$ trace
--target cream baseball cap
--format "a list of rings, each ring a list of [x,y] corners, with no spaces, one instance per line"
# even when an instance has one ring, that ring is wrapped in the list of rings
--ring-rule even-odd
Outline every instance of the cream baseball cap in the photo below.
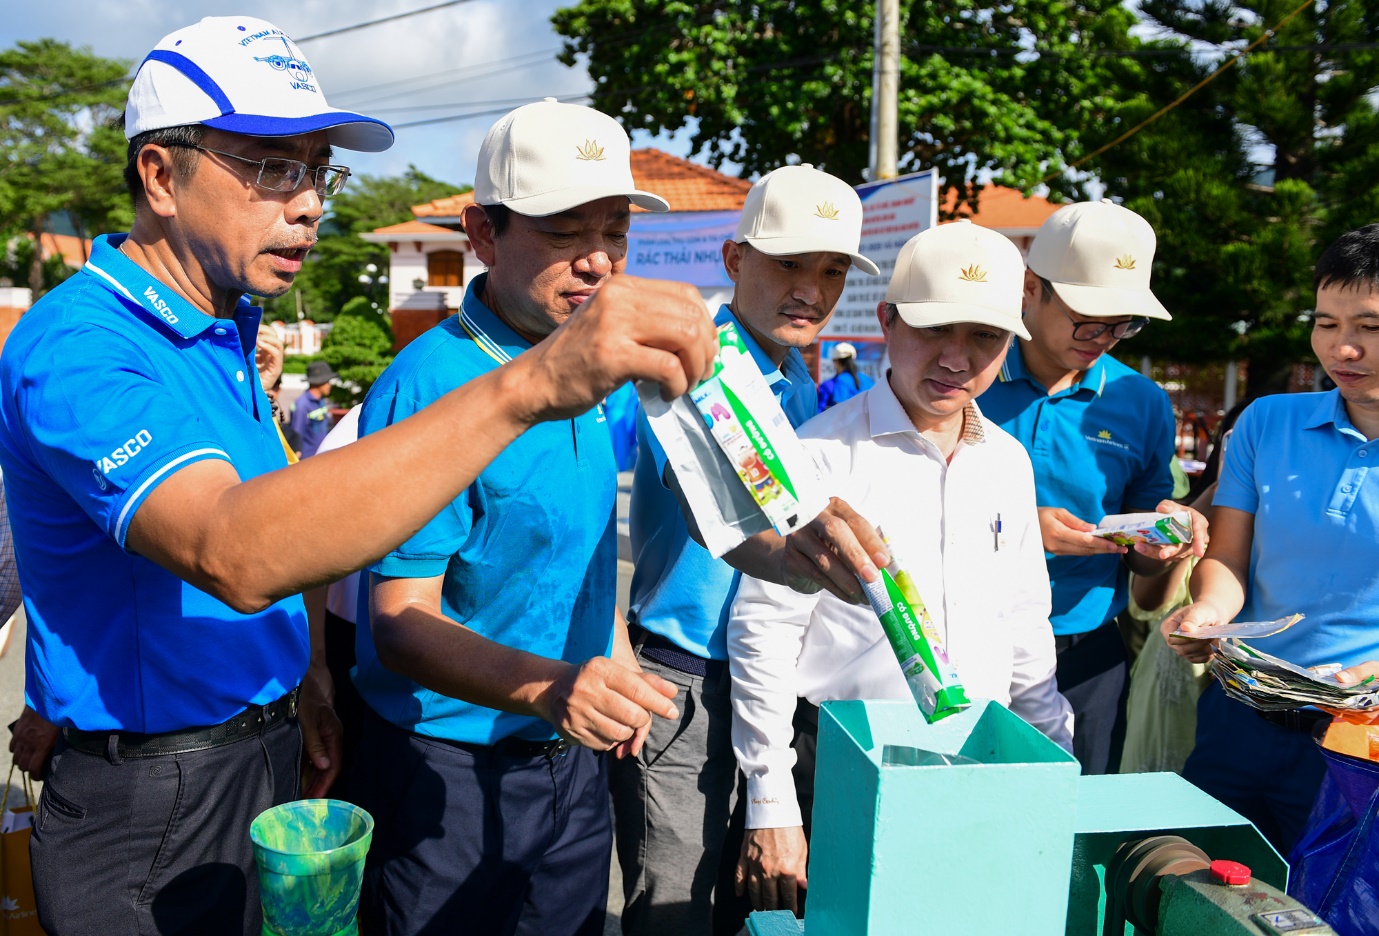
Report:
[[[908,240],[899,251],[885,300],[896,305],[901,318],[910,326],[919,328],[958,323],[979,323],[1010,331],[1027,340],[1030,336],[1022,321],[1022,297],[1025,266],[1017,247],[1006,236],[963,219],[925,230]]]
[[[836,360],[855,358],[857,355],[856,347],[852,344],[846,341],[835,344],[832,350],[831,357]]]
[[[244,16],[208,17],[165,36],[140,64],[127,99],[124,128],[127,140],[148,131],[198,123],[232,133],[269,137],[293,136],[325,129],[332,145],[355,151],[376,152],[390,148],[395,135],[384,121],[329,106],[311,66],[295,43],[271,22]]]
[[[849,256],[860,269],[871,275],[880,274],[877,265],[859,252],[863,213],[860,198],[845,182],[808,164],[779,167],[763,176],[748,192],[734,239],[738,243],[746,242],[763,253],[774,257],[818,252],[839,253]]]
[[[669,205],[662,197],[637,189],[631,173],[629,137],[615,119],[592,108],[558,102],[552,98],[519,107],[499,119],[488,131],[479,151],[474,188],[474,200],[480,205],[501,204],[522,215],[544,218],[608,196],[624,196],[637,206],[656,212],[668,211]]]
[[[1026,264],[1034,272],[1051,283],[1056,293],[1070,308],[1082,315],[1092,317],[1139,316],[1170,321],[1171,315],[1150,290],[1151,269],[1157,240],[1150,223],[1134,212],[1105,199],[1098,202],[1083,202],[1062,207],[1044,222],[1030,247]]]

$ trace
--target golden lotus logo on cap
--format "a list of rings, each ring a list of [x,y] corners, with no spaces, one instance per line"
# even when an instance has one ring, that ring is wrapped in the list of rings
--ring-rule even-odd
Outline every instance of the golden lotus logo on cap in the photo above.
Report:
[[[1112,439],[1112,435],[1109,430],[1103,429],[1098,432],[1098,438],[1108,441]]]
[[[839,220],[839,210],[834,206],[832,202],[826,201],[816,207],[815,215],[820,218],[827,220]]]
[[[1134,270],[1136,266],[1136,262],[1134,258],[1127,254],[1117,258],[1115,265],[1115,269],[1128,270]]]
[[[582,147],[576,147],[578,155],[576,159],[586,161],[604,161],[604,148],[600,147],[596,140],[590,140],[586,139]]]
[[[978,265],[975,263],[961,270],[960,279],[967,282],[987,282],[987,273]]]

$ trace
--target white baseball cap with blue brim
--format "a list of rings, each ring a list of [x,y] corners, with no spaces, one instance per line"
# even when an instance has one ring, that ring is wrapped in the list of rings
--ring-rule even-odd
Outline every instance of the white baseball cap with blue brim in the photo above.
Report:
[[[332,145],[355,151],[376,152],[388,149],[395,139],[392,129],[381,120],[328,106],[312,68],[295,43],[284,32],[265,20],[242,16],[210,17],[165,36],[140,65],[129,94],[124,122],[127,140],[147,131],[196,124],[238,134],[269,137],[291,136],[325,130]]]

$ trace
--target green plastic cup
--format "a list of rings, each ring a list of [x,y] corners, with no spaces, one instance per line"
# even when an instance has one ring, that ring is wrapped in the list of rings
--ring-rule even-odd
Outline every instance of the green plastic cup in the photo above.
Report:
[[[358,933],[357,912],[366,854],[370,845],[374,823],[368,812],[343,801],[313,798],[269,808],[252,822],[250,832],[258,869],[264,936],[354,936]]]

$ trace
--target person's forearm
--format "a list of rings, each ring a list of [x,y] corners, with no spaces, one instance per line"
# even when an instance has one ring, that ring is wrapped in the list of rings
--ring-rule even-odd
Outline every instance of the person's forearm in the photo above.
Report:
[[[520,360],[475,379],[408,418],[348,445],[241,483],[226,483],[208,509],[188,503],[186,509],[204,512],[207,520],[189,537],[162,535],[155,521],[141,522],[142,511],[131,528],[129,545],[242,612],[254,612],[286,596],[335,580],[376,560],[414,534],[463,491],[496,456],[533,423],[536,409],[527,398]],[[306,537],[293,548],[283,548],[283,532],[290,530]],[[200,462],[185,471],[205,468]]]
[[[1149,557],[1132,549],[1122,557],[1131,572],[1143,578],[1153,578],[1164,574],[1173,566],[1174,561],[1161,560]]]
[[[1207,602],[1219,611],[1223,622],[1232,620],[1243,606],[1245,598],[1244,575],[1238,570],[1233,569],[1226,563],[1209,555],[1198,563],[1190,581],[1190,591],[1194,601]]]
[[[379,660],[384,666],[437,693],[482,706],[523,715],[545,717],[537,702],[569,664],[501,645],[419,603],[400,610],[388,618],[379,619],[376,611],[373,633]]]

